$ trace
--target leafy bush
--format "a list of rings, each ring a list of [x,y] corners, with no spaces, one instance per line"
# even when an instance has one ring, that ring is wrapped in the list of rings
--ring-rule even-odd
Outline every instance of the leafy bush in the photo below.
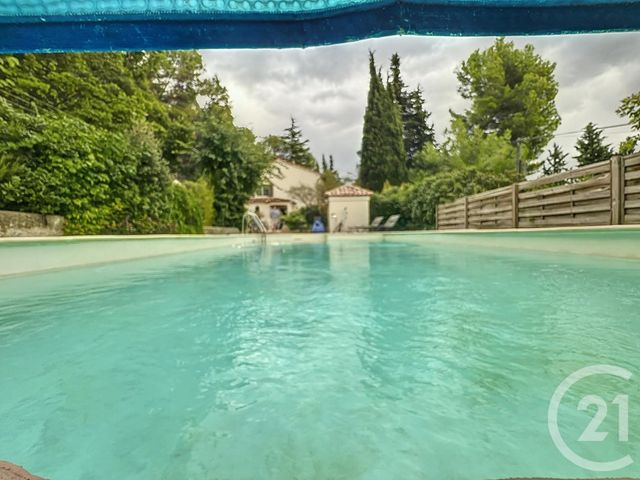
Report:
[[[304,217],[307,226],[312,225],[316,218],[320,217],[324,224],[327,225],[327,210],[323,206],[315,205],[310,206],[302,207],[298,210]]]
[[[170,220],[170,230],[182,234],[198,234],[203,232],[204,211],[203,210],[201,200],[197,195],[196,191],[178,182],[171,185],[169,192]]]
[[[445,203],[461,197],[508,185],[515,179],[510,175],[483,171],[473,167],[468,167],[462,169],[443,172],[433,175],[424,177],[413,184],[406,184],[400,187],[393,187],[373,196],[371,203],[371,216],[388,216],[396,213],[401,215],[401,219],[398,224],[399,229],[430,229],[435,228],[435,213],[438,204]]]
[[[299,231],[308,230],[309,226],[305,217],[304,213],[300,210],[296,210],[282,217],[283,223],[292,231]]]
[[[82,121],[66,115],[31,115],[18,111],[0,99],[0,208],[46,214],[59,214],[65,217],[65,234],[137,233],[201,233],[203,222],[210,219],[213,206],[212,190],[204,182],[191,182],[186,186],[172,186],[168,165],[162,158],[159,146],[150,128],[143,124],[136,125],[129,132],[117,133],[94,127]]]
[[[386,218],[395,214],[400,214],[400,218],[396,226],[396,229],[406,230],[410,229],[419,228],[419,227],[412,225],[412,219],[409,201],[409,197],[413,189],[413,184],[405,184],[399,187],[390,187],[386,188],[380,193],[375,194],[371,197],[370,210],[372,219],[379,216]]]
[[[189,181],[184,182],[184,184],[189,191],[195,196],[199,203],[202,211],[203,225],[205,226],[209,226],[213,225],[215,215],[214,206],[214,194],[213,187],[206,177],[202,177],[195,182]]]
[[[510,175],[500,174],[482,171],[472,167],[446,172],[427,177],[415,185],[409,197],[409,206],[411,214],[412,223],[421,228],[435,228],[435,213],[438,204],[449,202],[461,197],[474,194],[508,185],[515,179]]]

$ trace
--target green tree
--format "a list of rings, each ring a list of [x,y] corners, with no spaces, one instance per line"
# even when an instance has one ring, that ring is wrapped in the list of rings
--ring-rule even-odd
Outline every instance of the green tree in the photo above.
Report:
[[[516,150],[510,141],[508,132],[501,135],[495,132],[486,134],[478,127],[469,130],[461,118],[454,118],[450,128],[447,132],[447,138],[439,149],[428,143],[416,156],[416,169],[413,176],[422,177],[425,173],[433,174],[443,171],[461,170],[470,167],[474,167],[481,171],[507,175],[516,175]]]
[[[633,129],[639,133],[635,135],[630,136],[621,143],[619,149],[619,153],[622,155],[629,155],[635,152],[640,143],[640,91],[639,91],[623,99],[620,106],[617,110],[618,114],[623,117],[628,117]]]
[[[404,148],[403,131],[400,109],[394,100],[392,89],[386,89],[381,78],[380,72],[376,70],[374,55],[371,51],[369,61],[370,81],[367,105],[365,113],[358,181],[361,186],[380,192],[386,180],[392,184],[399,184],[406,180],[405,152]]]
[[[640,142],[640,135],[636,136],[628,136],[625,140],[621,142],[618,148],[618,154],[623,156],[630,155],[636,152],[637,147]]]
[[[201,54],[195,52],[133,52],[0,56],[0,205],[17,210],[62,214],[67,218],[67,233],[171,232],[192,233],[202,231],[202,224],[212,222],[213,189],[205,180],[187,181],[183,179],[197,179],[203,169],[195,152],[197,125],[200,119],[209,115],[231,117],[229,95],[216,77],[206,79]],[[238,137],[251,137],[250,145],[255,144],[255,138],[243,131]],[[181,183],[172,182],[174,175],[183,178]]]
[[[548,154],[543,163],[542,167],[542,171],[543,175],[551,175],[555,174],[560,173],[567,170],[566,158],[569,154],[563,152],[560,146],[554,143],[552,147],[548,152]]]
[[[203,98],[205,104],[214,103],[230,110],[228,94],[217,78],[207,79],[200,54],[194,51],[186,52],[121,52],[99,53],[33,54],[4,57],[3,65],[11,58],[10,68],[2,72],[5,79],[0,86],[0,93],[10,101],[35,112],[64,113],[94,126],[112,131],[127,131],[142,120],[149,124],[160,143],[162,155],[169,163],[172,171],[180,177],[191,178],[196,175],[195,166],[189,163],[192,159],[191,151],[195,140],[195,124],[202,110],[197,99]]]
[[[233,124],[233,118],[227,112],[210,109],[199,124],[196,142],[197,162],[203,172],[209,177],[215,192],[215,216],[217,224],[225,226],[240,226],[247,202],[259,185],[274,159],[264,143],[258,141],[249,129],[237,127]]]
[[[520,143],[525,146],[530,158],[538,157],[560,123],[560,118],[554,102],[558,92],[558,82],[554,79],[555,63],[545,60],[535,53],[534,47],[529,44],[522,49],[515,48],[514,43],[498,37],[494,45],[483,51],[476,50],[456,71],[457,78],[460,83],[458,90],[462,97],[471,102],[471,107],[462,116],[468,128],[478,127],[485,133],[495,132],[500,136],[508,134],[512,144]]]
[[[577,140],[576,147],[578,155],[574,157],[577,161],[579,166],[583,166],[607,160],[609,160],[613,153],[610,145],[605,144],[602,132],[594,123],[590,122],[585,127],[583,135]]]

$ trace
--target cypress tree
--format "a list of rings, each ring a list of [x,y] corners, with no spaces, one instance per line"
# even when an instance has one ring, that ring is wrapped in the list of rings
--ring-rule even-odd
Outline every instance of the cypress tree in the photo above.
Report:
[[[321,161],[321,172],[325,172],[327,169],[327,164],[326,159],[324,154],[322,154]]]
[[[419,86],[414,90],[409,92],[401,76],[400,63],[400,56],[395,52],[392,57],[390,66],[391,76],[388,87],[392,94],[394,101],[400,109],[403,128],[403,138],[405,150],[407,158],[406,163],[407,168],[414,168],[413,157],[428,143],[435,144],[435,133],[433,125],[429,123],[430,113],[426,111],[424,107],[425,103],[422,90]]]
[[[396,103],[400,107],[403,123],[405,119],[404,116],[407,111],[408,96],[407,93],[407,87],[401,76],[400,65],[400,58],[398,54],[394,53],[391,58],[390,63],[391,79],[388,83],[388,88],[391,92]]]
[[[337,173],[334,167],[334,163],[333,156],[331,153],[329,156],[329,170],[332,172],[337,174]]]
[[[376,70],[374,55],[370,51],[369,58],[370,81],[367,105],[364,118],[361,158],[358,181],[363,187],[377,191],[381,191],[386,180],[393,185],[399,184],[406,180],[405,151],[404,147],[402,121],[399,107],[394,100],[393,87],[385,88],[379,71]]]
[[[602,131],[597,128],[596,125],[591,122],[585,127],[583,135],[578,140],[576,144],[576,148],[578,155],[574,157],[577,161],[579,166],[587,165],[610,159],[612,152],[610,145],[604,143],[604,139],[602,135]]]
[[[554,143],[552,149],[549,150],[547,158],[544,161],[542,166],[543,170],[543,175],[550,175],[560,173],[567,170],[566,158],[568,154],[563,152],[560,146]]]

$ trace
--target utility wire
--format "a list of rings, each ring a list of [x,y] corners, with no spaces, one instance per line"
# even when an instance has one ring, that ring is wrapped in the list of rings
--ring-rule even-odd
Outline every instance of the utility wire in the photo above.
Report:
[[[79,116],[70,112],[66,112],[55,106],[45,100],[36,98],[25,92],[20,92],[25,96],[31,99],[35,104],[35,109],[33,104],[27,100],[12,92],[10,92],[0,87],[0,96],[4,98],[7,102],[15,107],[20,108],[14,101],[28,106],[20,109],[35,116],[41,112],[52,114],[57,114],[66,118],[81,122],[90,127],[106,133],[113,133],[112,131],[98,125],[91,123]],[[12,98],[13,102],[10,101],[8,97]],[[26,107],[31,110],[27,112]]]
[[[585,128],[578,130],[558,133],[554,134],[551,138],[561,137],[562,136],[568,136],[583,133],[586,127]],[[595,126],[596,130],[605,130],[614,128],[618,128],[632,125],[631,122],[620,124],[610,125],[599,127],[601,126]],[[539,139],[545,137],[542,135],[536,135],[538,136],[526,137],[520,138],[516,140],[516,143],[521,143],[528,140],[534,140]]]

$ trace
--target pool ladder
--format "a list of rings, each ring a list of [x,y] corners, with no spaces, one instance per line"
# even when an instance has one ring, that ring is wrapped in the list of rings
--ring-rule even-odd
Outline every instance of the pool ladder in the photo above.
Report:
[[[243,215],[242,222],[242,234],[248,233],[249,226],[252,224],[254,229],[256,229],[261,235],[261,240],[264,242],[266,239],[267,230],[261,219],[255,213],[251,212],[247,212]]]

